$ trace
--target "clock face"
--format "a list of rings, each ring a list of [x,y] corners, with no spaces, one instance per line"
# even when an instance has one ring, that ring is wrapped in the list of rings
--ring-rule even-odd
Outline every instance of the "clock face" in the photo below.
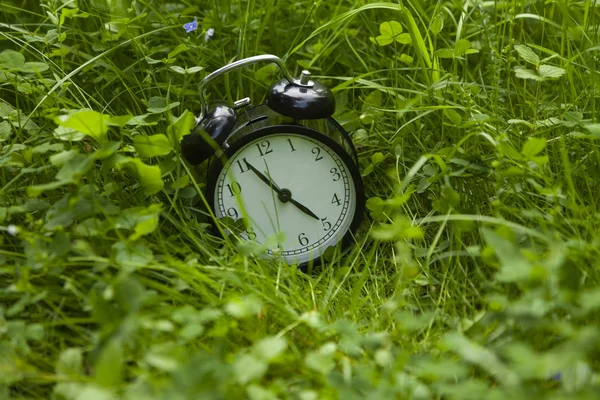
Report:
[[[246,218],[248,229],[238,235],[245,240],[254,241],[267,246],[266,255],[276,255],[284,258],[287,262],[300,264],[318,258],[330,246],[335,246],[349,230],[354,220],[357,207],[357,194],[353,175],[342,157],[323,141],[304,134],[292,133],[274,133],[256,139],[245,144],[231,155],[217,177],[214,192],[215,213],[217,218],[230,217],[234,219]]]

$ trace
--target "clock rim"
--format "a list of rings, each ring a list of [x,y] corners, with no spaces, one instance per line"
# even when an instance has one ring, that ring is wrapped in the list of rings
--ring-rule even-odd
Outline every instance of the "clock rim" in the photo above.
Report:
[[[354,215],[346,233],[333,247],[340,246],[340,251],[343,255],[350,247],[352,240],[363,221],[366,208],[366,200],[364,184],[358,164],[344,148],[334,140],[325,134],[312,128],[296,124],[278,124],[261,127],[247,133],[236,140],[212,160],[207,172],[206,199],[215,218],[216,214],[215,193],[219,176],[228,160],[239,150],[251,142],[265,137],[279,134],[284,135],[290,133],[308,137],[321,142],[335,152],[348,169],[350,176],[353,181],[356,199]],[[310,266],[317,267],[323,263],[323,255],[319,255],[295,266],[305,272]],[[214,229],[217,223],[213,218]],[[220,237],[220,231],[216,230]]]

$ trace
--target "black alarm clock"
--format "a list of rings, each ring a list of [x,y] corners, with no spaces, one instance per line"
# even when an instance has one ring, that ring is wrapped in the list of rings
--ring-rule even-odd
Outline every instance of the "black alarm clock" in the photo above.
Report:
[[[252,241],[263,246],[263,257],[279,257],[288,264],[303,267],[320,264],[326,249],[340,245],[342,252],[348,248],[362,220],[365,207],[365,193],[356,150],[349,135],[332,116],[335,110],[335,100],[331,90],[313,79],[305,69],[297,80],[287,72],[281,59],[273,55],[259,55],[231,63],[209,74],[199,84],[200,101],[202,110],[192,131],[183,137],[181,144],[182,157],[194,166],[210,159],[206,189],[206,198],[217,220],[244,220],[243,228],[236,232],[232,229],[220,230],[228,236],[233,235],[239,240]],[[207,83],[227,72],[257,62],[274,62],[279,68],[284,77],[270,86],[264,104],[252,105],[249,98],[238,100],[231,105],[221,102],[209,107],[205,100],[204,90]]]

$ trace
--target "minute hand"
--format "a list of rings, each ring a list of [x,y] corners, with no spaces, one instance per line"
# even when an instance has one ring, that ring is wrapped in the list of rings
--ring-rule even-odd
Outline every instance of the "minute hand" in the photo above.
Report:
[[[244,160],[246,164],[261,180],[274,189],[277,194],[281,194],[281,189],[271,180],[269,179],[251,164],[245,159]]]

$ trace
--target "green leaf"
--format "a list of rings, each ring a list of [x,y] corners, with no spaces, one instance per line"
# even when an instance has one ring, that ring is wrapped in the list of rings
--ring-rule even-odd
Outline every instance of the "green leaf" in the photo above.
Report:
[[[535,125],[525,120],[519,119],[510,119],[506,122],[509,124],[522,124],[532,129],[536,126]]]
[[[61,143],[55,143],[45,142],[33,148],[33,152],[39,154],[44,154],[48,152],[55,151],[63,151],[65,146]]]
[[[538,55],[530,48],[526,46],[522,45],[515,45],[515,49],[523,60],[536,66],[540,65],[540,59]]]
[[[492,247],[501,264],[501,268],[499,272],[496,276],[496,280],[503,282],[515,282],[528,280],[529,274],[531,270],[532,266],[515,244],[502,237],[493,231],[487,228],[482,228],[482,233],[485,240],[490,247]]]
[[[119,150],[121,143],[119,142],[109,141],[111,142],[106,142],[101,144],[92,154],[92,156],[95,160],[99,160],[108,158],[114,154]]]
[[[582,361],[578,361],[563,371],[561,380],[566,391],[574,394],[579,391],[583,391],[587,387],[591,387],[595,375],[587,362]]]
[[[59,153],[53,155],[48,158],[50,162],[53,166],[58,167],[62,166],[77,155],[81,153],[76,149],[70,149],[72,150],[63,151]]]
[[[177,344],[169,342],[166,343],[156,344],[149,350],[144,359],[148,363],[154,367],[162,371],[173,371],[180,365],[183,354],[183,348]]]
[[[247,386],[246,390],[248,395],[248,400],[278,400],[279,398],[273,393],[269,390],[261,387],[257,385],[252,384]]]
[[[133,117],[132,115],[122,115],[118,116],[110,116],[108,120],[108,125],[110,126],[124,127]]]
[[[541,138],[530,137],[524,145],[521,152],[526,158],[530,159],[535,156],[545,148],[546,144],[546,140]]]
[[[233,366],[233,370],[236,376],[238,383],[244,385],[250,382],[261,378],[266,372],[268,368],[268,364],[266,362],[252,354],[245,354],[238,357]]]
[[[549,127],[561,124],[564,122],[555,117],[551,117],[543,120],[536,121],[535,124],[536,127]]]
[[[134,116],[128,121],[127,121],[126,125],[139,126],[151,126],[156,125],[161,118],[162,117],[158,114],[147,113],[149,114]]]
[[[435,35],[439,34],[443,28],[444,22],[444,15],[441,11],[439,14],[434,17],[431,24],[430,31]]]
[[[152,204],[152,205],[144,209],[142,214],[138,216],[137,221],[134,228],[134,232],[129,236],[129,240],[134,241],[143,236],[153,232],[157,228],[159,220],[159,216],[161,211],[161,204]]]
[[[264,82],[271,79],[271,76],[277,72],[279,68],[275,65],[271,64],[268,64],[256,70],[254,74],[254,78],[258,81],[260,82]]]
[[[595,123],[591,124],[587,124],[583,126],[590,132],[590,133],[599,138],[600,138],[600,123]]]
[[[190,180],[190,179],[189,175],[183,175],[171,184],[171,188],[176,189],[180,189],[185,188],[188,184]]]
[[[160,167],[156,165],[147,165],[137,158],[124,158],[119,163],[124,168],[137,177],[141,184],[143,190],[146,195],[151,195],[157,193],[163,189],[164,185],[161,172]]]
[[[508,385],[518,384],[520,381],[519,376],[506,366],[496,354],[466,337],[461,332],[452,332],[447,335],[443,341],[448,348],[458,354],[465,360],[483,369],[502,383]]]
[[[63,115],[55,118],[55,122],[60,126],[74,130],[91,137],[100,142],[106,141],[110,116],[91,110],[80,110],[68,115]]]
[[[77,154],[72,158],[67,161],[62,167],[60,171],[57,173],[56,178],[59,181],[67,182],[76,183],[90,170],[93,165],[95,161],[93,157],[87,155],[81,154]]]
[[[142,244],[129,244],[122,242],[116,242],[112,247],[113,254],[116,262],[126,271],[132,272],[139,268],[143,268],[151,262],[153,258],[153,253],[149,248]]]
[[[79,141],[86,137],[84,134],[75,129],[63,127],[64,126],[58,126],[53,130],[53,134],[57,139],[65,141]]]
[[[12,50],[4,50],[0,55],[0,65],[10,70],[19,69],[25,62],[25,57],[20,53],[16,51]]]
[[[170,66],[170,69],[178,73],[183,75],[186,74],[186,70],[182,67],[178,66]]]
[[[140,135],[134,136],[133,144],[140,158],[148,158],[166,155],[172,151],[172,147],[167,137],[163,133],[149,136]]]
[[[558,78],[565,74],[566,70],[562,68],[544,64],[541,64],[538,69],[539,75],[545,78],[549,78],[553,79]]]
[[[17,90],[21,93],[29,95],[29,94],[33,93],[34,89],[34,87],[31,83],[27,82],[22,82],[22,81],[17,84]]]
[[[445,108],[444,111],[444,115],[452,121],[455,126],[460,126],[462,122],[462,118],[460,114],[455,110],[451,108]]]
[[[189,47],[184,44],[179,44],[175,49],[168,54],[167,58],[170,59],[174,59],[176,55],[177,55],[182,52],[190,50],[189,49]]]
[[[580,302],[582,307],[584,311],[589,312],[596,311],[594,310],[600,309],[600,287],[595,288],[584,291],[580,294]]]
[[[401,33],[402,33],[403,29],[402,25],[399,22],[395,21],[388,21],[381,23],[379,29],[382,36],[387,36],[393,38]]]
[[[121,382],[124,366],[124,358],[122,346],[117,340],[114,339],[109,341],[105,344],[99,357],[95,364],[95,379],[96,383],[107,388],[116,386]]]
[[[190,133],[192,129],[196,123],[195,117],[189,110],[185,110],[172,124],[167,127],[167,135],[173,144],[178,144],[182,137]]]
[[[366,207],[370,212],[370,216],[373,218],[377,219],[377,217],[381,216],[383,213],[385,209],[385,203],[381,198],[377,197],[370,197],[366,202]]]
[[[225,306],[225,311],[232,316],[236,318],[247,318],[252,316],[256,316],[263,306],[262,302],[259,298],[251,295],[245,297],[239,298],[235,298],[229,301]]]
[[[79,387],[74,388],[76,395],[67,399],[69,400],[117,400],[117,398],[109,389],[100,387],[96,385],[90,384],[86,384],[83,388]]]
[[[204,68],[200,66],[196,66],[188,68],[186,70],[187,75],[188,74],[193,74],[202,71]]]
[[[371,158],[372,164],[377,165],[383,161],[384,161],[386,157],[385,156],[384,154],[380,152],[375,152],[377,153],[373,154]]]
[[[27,326],[26,331],[26,335],[29,340],[34,341],[41,341],[44,337],[44,326],[38,323],[33,323],[28,325]]]
[[[163,113],[171,109],[176,107],[181,103],[175,102],[168,104],[165,98],[154,96],[149,99],[148,107],[147,112],[156,114]]]
[[[374,38],[375,37],[370,37],[370,41],[380,46],[385,46],[390,44],[395,40],[391,37],[381,35]]]
[[[538,81],[542,81],[545,79],[544,78],[540,76],[534,71],[521,67],[515,67],[515,74],[517,78],[526,79],[530,79]]]
[[[271,336],[262,339],[254,345],[254,350],[255,354],[265,361],[270,362],[282,353],[287,347],[287,343],[285,339],[280,337]]]
[[[403,33],[401,34],[396,36],[395,39],[398,42],[402,44],[410,44],[413,42],[409,33]]]
[[[397,56],[397,59],[401,62],[405,64],[410,65],[413,63],[414,59],[414,58],[404,53],[399,56]]]
[[[49,68],[48,64],[41,62],[25,62],[19,70],[20,72],[27,73],[41,73],[47,71]]]
[[[83,371],[82,364],[83,359],[81,350],[77,348],[67,348],[61,352],[57,361],[55,368],[56,374],[60,376],[62,375],[67,376],[73,377],[81,375]]]
[[[160,63],[164,62],[161,60],[157,60],[150,58],[152,57],[145,56],[144,59],[147,63],[151,65]]]
[[[101,235],[104,231],[102,222],[95,218],[90,218],[84,220],[76,226],[75,230],[76,234],[83,236],[90,237]]]
[[[0,117],[4,118],[8,118],[15,110],[12,106],[1,99],[0,100]]]
[[[1,121],[3,122],[0,122],[0,142],[8,140],[12,134],[12,126],[9,122],[5,121]]]
[[[454,49],[454,56],[457,57],[461,57],[470,47],[471,49],[471,42],[465,39],[461,39],[456,42]]]
[[[335,352],[337,348],[336,344],[332,342],[328,342],[322,346],[316,351],[309,352],[305,359],[305,363],[307,367],[320,373],[323,375],[327,375],[334,367],[334,363],[333,359]]]
[[[28,196],[33,197],[35,197],[48,190],[51,190],[56,189],[69,183],[69,182],[58,181],[55,181],[44,184],[35,185],[27,187]]]
[[[59,21],[59,26],[62,26],[64,23],[66,18],[70,18],[76,16],[78,16],[77,13],[79,12],[79,8],[77,7],[71,9],[66,7],[61,10],[61,13]],[[85,18],[89,15],[87,13],[83,13],[80,16]]]
[[[452,58],[454,57],[454,53],[452,49],[446,48],[442,49],[440,49],[435,51],[435,55],[436,55],[440,58]]]

